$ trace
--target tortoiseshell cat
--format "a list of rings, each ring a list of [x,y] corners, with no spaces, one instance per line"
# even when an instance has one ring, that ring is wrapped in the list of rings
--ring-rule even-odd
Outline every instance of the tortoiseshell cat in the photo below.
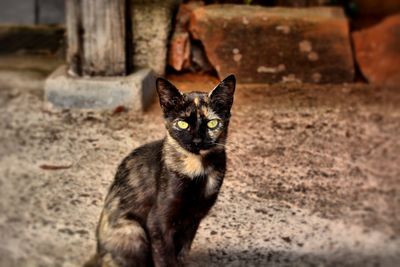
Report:
[[[189,251],[200,222],[206,215],[215,202],[224,178],[226,163],[225,145],[236,82],[234,75],[226,77],[210,94],[200,92],[182,93],[166,79],[158,78],[156,84],[161,107],[164,115],[167,134],[164,139],[147,144],[136,149],[123,160],[118,169],[113,183],[106,198],[97,229],[97,254],[84,266],[116,266],[120,267],[143,266],[168,267],[183,266],[185,257]]]

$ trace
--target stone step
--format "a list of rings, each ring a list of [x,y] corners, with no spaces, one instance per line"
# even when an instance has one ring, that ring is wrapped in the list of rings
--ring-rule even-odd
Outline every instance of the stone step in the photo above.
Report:
[[[352,82],[354,78],[354,68],[352,52],[350,43],[348,22],[341,8],[331,7],[299,8],[268,8],[259,6],[237,5],[210,5],[198,8],[192,13],[189,26],[192,36],[203,43],[208,59],[215,68],[220,78],[232,73],[237,74],[238,82],[245,83],[303,82],[318,83],[337,83]]]
[[[151,103],[155,95],[155,77],[153,71],[148,68],[138,69],[128,76],[98,77],[78,77],[72,76],[67,73],[67,67],[63,65],[57,69],[46,79],[44,87],[44,97],[47,108],[64,109],[113,110],[117,108],[122,107],[138,112],[145,110]]]

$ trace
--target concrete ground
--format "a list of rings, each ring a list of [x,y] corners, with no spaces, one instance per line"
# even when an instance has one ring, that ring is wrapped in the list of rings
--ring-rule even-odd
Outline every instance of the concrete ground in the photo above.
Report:
[[[400,266],[400,89],[377,88],[359,84],[327,86],[293,85],[265,85],[239,86],[236,95],[228,145],[229,169],[218,202],[201,225],[193,246],[189,266]],[[59,63],[58,59],[20,56],[0,58],[0,201],[0,267],[27,266],[80,266],[95,250],[94,232],[105,195],[118,163],[134,147],[165,135],[157,102],[143,115],[124,112],[55,111],[46,109],[43,103],[43,79]],[[186,90],[195,89],[209,90],[214,86],[213,82],[198,80],[193,83],[190,76],[173,78],[179,86]]]

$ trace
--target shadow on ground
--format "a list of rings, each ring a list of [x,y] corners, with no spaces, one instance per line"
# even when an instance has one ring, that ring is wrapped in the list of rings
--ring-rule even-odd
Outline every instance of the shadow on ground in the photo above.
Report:
[[[277,266],[281,267],[286,266],[332,266],[341,266],[345,267],[356,266],[380,266],[381,262],[378,258],[365,255],[358,255],[356,260],[350,261],[342,257],[337,258],[330,255],[319,255],[314,253],[300,254],[295,252],[285,251],[255,252],[244,250],[234,250],[232,251],[227,251],[222,257],[215,257],[212,252],[208,253],[195,253],[191,257],[191,261],[189,266],[193,267],[202,266],[210,266],[215,267],[219,266],[240,267],[273,267]],[[389,256],[388,257],[392,257],[395,255]]]

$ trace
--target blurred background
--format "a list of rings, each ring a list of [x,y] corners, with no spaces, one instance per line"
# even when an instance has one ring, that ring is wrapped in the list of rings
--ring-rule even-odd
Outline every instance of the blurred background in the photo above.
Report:
[[[400,254],[400,2],[396,0],[298,0],[188,1],[166,0],[0,0],[0,238],[0,267],[25,266],[81,266],[95,250],[95,230],[105,196],[119,162],[135,147],[164,136],[163,121],[155,94],[155,76],[167,77],[183,91],[210,91],[224,76],[234,73],[238,81],[228,144],[228,172],[218,202],[201,225],[192,248],[189,266],[399,266]]]

